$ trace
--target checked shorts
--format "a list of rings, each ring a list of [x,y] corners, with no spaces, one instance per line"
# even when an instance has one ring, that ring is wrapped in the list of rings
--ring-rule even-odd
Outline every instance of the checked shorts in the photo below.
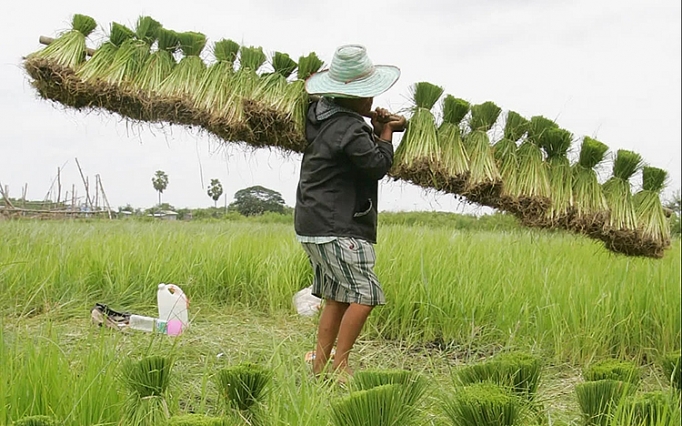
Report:
[[[367,241],[356,238],[340,237],[324,244],[303,242],[302,245],[310,260],[314,271],[312,294],[323,299],[329,299],[345,303],[355,303],[372,306],[386,304],[385,296],[374,270],[376,257],[373,245]]]

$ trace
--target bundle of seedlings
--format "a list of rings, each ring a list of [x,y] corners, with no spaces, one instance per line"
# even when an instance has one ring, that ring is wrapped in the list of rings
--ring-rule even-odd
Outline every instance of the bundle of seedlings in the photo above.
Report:
[[[390,384],[397,384],[403,387],[401,394],[402,402],[406,407],[416,408],[426,391],[427,387],[427,383],[424,377],[413,371],[395,369],[381,370],[370,370],[358,371],[353,377],[351,383],[351,389],[356,391],[363,390],[367,390],[378,386]]]
[[[184,415],[176,416],[171,417],[166,426],[229,426],[233,424],[226,418],[208,416],[200,414],[188,414]]]
[[[517,182],[518,174],[517,143],[526,133],[530,122],[515,111],[508,111],[504,129],[503,138],[496,142],[493,146],[493,152],[496,164],[501,176],[502,183],[500,191],[500,208],[511,213],[522,211],[517,201],[519,193]]]
[[[489,360],[461,368],[454,374],[454,380],[457,385],[468,385],[476,383],[492,382],[509,390],[529,402],[533,401],[540,383],[542,368],[542,363],[539,357],[523,352],[510,352],[497,355]]]
[[[74,75],[76,68],[86,60],[86,39],[96,27],[96,23],[93,18],[85,15],[75,14],[72,19],[72,29],[62,34],[46,47],[39,51],[28,55],[23,64],[26,71],[33,80],[32,84],[36,89],[41,97],[59,102],[65,105],[78,108],[82,108],[82,101],[68,89],[79,80]]]
[[[678,403],[673,399],[669,393],[658,391],[652,391],[630,396],[623,401],[619,406],[615,415],[615,420],[613,424],[624,425],[639,425],[644,426],[667,425],[679,425],[680,416],[679,411],[675,406]]]
[[[540,144],[546,155],[546,163],[549,180],[549,196],[551,207],[545,212],[544,217],[538,217],[537,220],[540,225],[551,228],[558,226],[559,223],[566,223],[569,212],[573,204],[572,179],[571,166],[567,155],[572,143],[573,136],[569,131],[558,128],[549,128],[540,137]]]
[[[519,399],[512,394],[506,389],[492,383],[478,383],[457,389],[454,396],[444,401],[443,408],[447,417],[453,425],[462,426],[506,426],[517,425],[521,419],[522,408]]]
[[[437,181],[442,183],[444,191],[454,194],[461,194],[468,177],[469,165],[469,160],[463,144],[460,124],[470,110],[470,104],[465,100],[453,97],[452,95],[447,95],[443,101],[443,119],[437,133],[440,151],[440,157],[442,158],[443,168],[436,171],[438,173],[443,173],[444,175],[438,177]]]
[[[144,121],[148,120],[148,106],[139,95],[139,91],[133,81],[142,71],[146,61],[150,54],[150,50],[157,37],[161,24],[148,16],[139,17],[136,25],[135,36],[124,41],[116,52],[113,60],[110,66],[102,70],[101,74],[96,75],[96,82],[89,84],[89,90],[97,99],[98,104],[104,108],[130,119]]]
[[[53,418],[49,416],[41,415],[37,415],[31,416],[24,417],[12,423],[13,426],[58,426],[60,423]]]
[[[229,39],[222,39],[214,44],[213,49],[213,55],[216,61],[206,69],[198,86],[198,92],[195,98],[194,109],[201,114],[203,123],[202,124],[206,129],[210,129],[209,123],[218,119],[214,118],[215,112],[222,109],[228,100],[233,83],[234,65],[238,55],[240,47],[239,44]],[[229,134],[229,129],[223,129],[224,134]]]
[[[638,385],[641,379],[641,372],[638,366],[629,361],[623,361],[615,359],[606,359],[594,363],[583,369],[582,374],[586,381],[611,380],[615,380],[629,383],[634,386]]]
[[[172,366],[172,362],[169,358],[161,356],[149,356],[137,362],[129,362],[125,364],[122,377],[126,386],[130,392],[125,404],[124,417],[124,424],[140,426],[155,426],[166,423],[170,417],[167,401]]]
[[[111,67],[118,51],[121,45],[126,41],[135,37],[135,32],[123,25],[114,22],[111,25],[109,40],[105,41],[94,53],[92,57],[84,63],[77,69],[76,74],[77,80],[72,80],[67,89],[78,101],[78,105],[69,105],[77,108],[88,107],[102,107],[100,100],[103,99],[93,94],[98,93],[99,80],[106,70]]]
[[[567,222],[567,227],[575,232],[582,233],[598,238],[605,223],[608,211],[602,188],[598,181],[597,174],[594,168],[602,162],[608,149],[606,145],[592,138],[586,136],[583,140],[578,162],[572,166],[573,184],[573,207],[570,218]]]
[[[368,389],[353,392],[348,396],[331,404],[331,419],[334,426],[389,426],[401,424],[405,426],[416,425],[416,418],[409,415],[402,403],[402,386],[398,384],[385,384]]]
[[[270,383],[272,375],[270,371],[258,365],[250,363],[243,363],[235,366],[224,368],[218,372],[217,379],[217,383],[220,394],[229,409],[237,411],[239,415],[250,421],[250,422],[259,416],[258,405],[263,402],[267,394],[268,384]]]
[[[273,146],[286,148],[290,139],[297,136],[290,133],[296,130],[291,126],[292,122],[272,107],[272,100],[284,98],[289,84],[287,80],[296,68],[297,64],[287,53],[275,52],[270,61],[274,71],[262,75],[257,84],[249,95],[243,99],[244,114],[247,122],[254,134],[254,142],[260,146]]]
[[[194,108],[199,90],[199,85],[207,66],[199,56],[207,43],[205,34],[194,32],[177,33],[180,49],[184,55],[168,76],[162,83],[155,94],[152,109],[155,114],[155,120],[166,121],[173,124],[191,125],[199,125],[204,122],[201,113]]]
[[[174,31],[163,28],[159,28],[157,32],[157,50],[152,53],[147,58],[140,73],[135,77],[134,84],[139,89],[144,92],[146,97],[152,97],[156,96],[165,80],[169,77],[176,65],[176,61],[174,55],[178,49],[180,44],[179,35]]]
[[[664,355],[661,362],[662,369],[666,377],[673,387],[678,390],[682,390],[682,353],[679,351]]]
[[[237,142],[242,141],[254,145],[254,135],[245,119],[243,108],[243,99],[248,98],[260,80],[257,72],[266,60],[266,56],[261,47],[254,47],[240,46],[239,68],[231,78],[230,89],[224,102],[212,109],[208,122],[205,128],[225,141]]]
[[[437,134],[437,129],[434,116],[431,110],[443,93],[443,88],[427,82],[418,82],[412,88],[412,99],[414,104],[407,128],[395,153],[392,168],[389,173],[392,177],[406,180],[424,188],[444,189],[445,183],[438,181],[438,176],[446,175]]]
[[[268,133],[270,135],[265,137],[275,141],[274,145],[296,152],[303,152],[307,145],[305,134],[305,122],[310,100],[305,88],[305,80],[320,69],[323,63],[313,51],[306,56],[299,57],[296,79],[288,84],[283,92],[265,91],[256,99],[252,96],[257,102],[245,98],[244,105],[244,110],[248,124],[253,129]]]
[[[609,379],[604,380],[590,381],[577,384],[575,388],[578,402],[582,415],[585,426],[609,426],[617,408],[621,402],[630,395],[634,394],[635,388],[630,383],[622,381]]]
[[[541,116],[533,116],[528,124],[527,137],[520,145],[517,150],[518,171],[516,183],[517,202],[514,214],[528,226],[537,226],[539,220],[543,219],[545,213],[551,204],[549,196],[550,192],[550,187],[548,173],[544,160],[544,155],[540,145],[542,135],[548,130],[557,126],[554,122]]]
[[[670,229],[669,224],[660,200],[660,196],[661,192],[665,186],[667,175],[666,171],[655,167],[645,166],[642,173],[642,189],[633,196],[633,201],[637,218],[638,227],[641,238],[639,242],[639,253],[645,256],[656,257],[662,257],[665,249],[670,246]]]
[[[608,219],[604,227],[601,238],[604,242],[607,248],[616,252],[636,254],[639,243],[640,238],[638,231],[637,218],[633,202],[630,183],[630,179],[642,166],[642,158],[639,154],[625,150],[618,150],[613,163],[613,175],[602,187],[609,211]]]
[[[492,147],[489,139],[488,132],[495,123],[502,109],[492,102],[488,101],[471,107],[471,116],[469,122],[470,132],[464,137],[464,144],[469,160],[469,174],[463,193],[469,200],[485,206],[494,207],[499,207],[499,196],[501,188],[501,177],[495,161]]]

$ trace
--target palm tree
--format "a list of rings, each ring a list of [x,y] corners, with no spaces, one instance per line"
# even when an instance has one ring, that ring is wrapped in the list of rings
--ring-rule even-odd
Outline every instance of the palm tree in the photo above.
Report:
[[[158,204],[161,205],[161,195],[163,191],[167,188],[169,179],[165,172],[161,170],[157,170],[152,180],[153,186],[155,190],[159,193],[158,197]]]
[[[220,179],[211,179],[211,181],[207,192],[208,196],[214,200],[214,207],[217,208],[217,201],[223,193],[223,188],[219,180]]]

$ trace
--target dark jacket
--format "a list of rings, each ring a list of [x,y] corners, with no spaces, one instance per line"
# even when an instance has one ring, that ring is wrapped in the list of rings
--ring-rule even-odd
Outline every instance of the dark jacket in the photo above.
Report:
[[[309,107],[306,125],[306,136],[308,143],[302,161],[295,210],[295,230],[298,235],[315,236],[356,237],[376,244],[377,216],[377,195],[378,181],[383,178],[392,165],[393,157],[393,145],[375,138],[372,129],[359,114],[348,112],[339,112],[324,120],[317,120],[315,112],[316,102]]]

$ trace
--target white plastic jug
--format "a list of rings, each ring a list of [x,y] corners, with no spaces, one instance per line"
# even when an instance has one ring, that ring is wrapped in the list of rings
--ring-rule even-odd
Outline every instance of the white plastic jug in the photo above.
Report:
[[[158,285],[157,300],[159,315],[159,319],[169,322],[175,320],[182,322],[182,328],[185,329],[189,327],[188,311],[189,301],[187,297],[177,285],[162,283]]]

